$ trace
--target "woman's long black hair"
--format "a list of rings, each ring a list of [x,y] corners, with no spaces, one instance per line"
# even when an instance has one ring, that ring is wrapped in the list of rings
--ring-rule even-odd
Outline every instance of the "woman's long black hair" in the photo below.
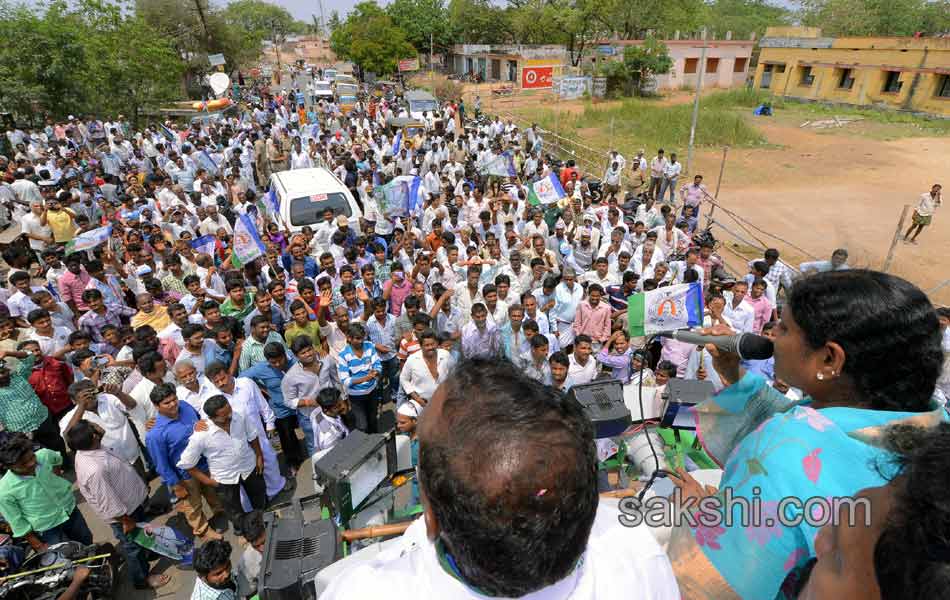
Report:
[[[904,279],[881,272],[855,269],[822,273],[797,281],[789,294],[787,307],[804,333],[806,343],[817,350],[830,340],[840,345],[846,356],[843,373],[851,378],[859,395],[858,400],[877,410],[920,412],[928,410],[937,379],[941,371],[943,358],[939,325],[935,309],[925,294],[918,288]]]

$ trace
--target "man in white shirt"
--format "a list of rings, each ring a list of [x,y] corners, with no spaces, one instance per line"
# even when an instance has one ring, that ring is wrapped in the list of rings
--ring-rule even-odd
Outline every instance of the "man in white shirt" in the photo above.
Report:
[[[240,413],[256,426],[259,435],[264,441],[261,446],[264,463],[263,475],[265,480],[267,497],[271,499],[283,490],[287,481],[281,473],[276,454],[272,446],[266,439],[272,435],[276,437],[276,417],[267,401],[263,397],[259,387],[250,379],[243,377],[235,378],[229,374],[226,366],[219,362],[213,362],[206,366],[205,374],[215,387],[208,393],[212,395],[223,394],[235,413]],[[208,400],[208,395],[203,400]]]
[[[656,200],[660,200],[660,191],[663,180],[665,170],[668,162],[663,149],[659,149],[656,157],[653,158],[650,164],[650,183],[649,194]]]
[[[252,509],[263,510],[267,503],[266,487],[263,476],[265,464],[260,438],[253,417],[234,410],[224,395],[216,394],[208,398],[202,406],[209,422],[205,430],[196,430],[192,435],[177,464],[178,468],[183,469],[202,484],[213,487],[239,535],[243,527],[245,514],[241,503],[241,489],[245,492]],[[207,459],[209,474],[196,467],[203,456]]]
[[[427,329],[418,335],[421,350],[410,355],[403,367],[399,378],[402,389],[408,397],[424,406],[428,403],[437,388],[446,378],[454,365],[454,361],[448,351],[438,347],[438,341],[435,331],[431,329]],[[437,376],[433,376],[433,366]]]
[[[934,184],[930,192],[921,195],[912,217],[912,224],[905,234],[903,240],[908,243],[915,244],[917,236],[922,232],[923,228],[927,226],[931,223],[933,214],[942,204],[941,194],[942,186],[939,184]],[[910,236],[913,231],[913,237]]]
[[[754,309],[747,303],[743,301],[748,291],[748,282],[741,280],[736,282],[730,292],[724,292],[726,303],[723,314],[732,324],[734,330],[738,332],[752,332],[754,319]]]
[[[30,212],[25,214],[21,219],[21,232],[29,239],[29,243],[32,250],[37,253],[37,259],[47,244],[53,244],[53,239],[52,232],[48,225],[42,224],[42,218],[44,211],[42,198],[37,198],[30,201]]]
[[[200,235],[216,235],[219,228],[223,228],[229,235],[233,234],[232,226],[224,216],[218,213],[216,203],[206,207],[206,218],[200,223],[199,230]]]
[[[677,161],[677,154],[671,153],[669,161],[664,167],[663,172],[663,180],[657,200],[662,202],[666,194],[666,191],[669,190],[669,204],[675,204],[675,194],[678,177],[682,169],[682,164]]]
[[[681,597],[667,557],[645,526],[623,527],[618,510],[598,501],[594,444],[588,422],[575,404],[564,402],[554,390],[526,377],[507,361],[485,361],[454,372],[436,392],[418,421],[420,488],[425,497],[425,516],[412,525],[393,550],[342,572],[334,578],[320,600],[349,600],[353,598],[414,598],[421,594],[427,598],[474,600],[489,597],[586,600],[619,598],[667,600]],[[531,533],[515,533],[517,523],[532,522]],[[554,439],[558,449],[557,460],[547,461]],[[456,491],[461,484],[474,492],[460,498]],[[518,418],[511,418],[513,405],[519,406]]]

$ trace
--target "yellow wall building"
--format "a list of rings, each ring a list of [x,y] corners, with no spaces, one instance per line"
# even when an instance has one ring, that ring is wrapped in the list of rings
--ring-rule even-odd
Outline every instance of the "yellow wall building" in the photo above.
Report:
[[[885,38],[869,37],[833,38],[821,37],[821,29],[798,27],[770,27],[760,42],[761,50],[754,80],[756,89],[768,89],[778,96],[806,100],[880,107],[946,116],[950,116],[950,38]]]

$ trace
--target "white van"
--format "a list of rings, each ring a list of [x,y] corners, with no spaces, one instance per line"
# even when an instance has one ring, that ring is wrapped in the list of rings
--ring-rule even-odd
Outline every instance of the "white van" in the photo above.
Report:
[[[331,82],[324,80],[314,80],[312,84],[313,93],[316,97],[318,101],[322,99],[328,101],[332,101],[334,95]]]
[[[291,232],[296,232],[308,225],[313,228],[323,220],[323,212],[328,208],[333,209],[334,216],[345,215],[354,231],[359,231],[359,219],[362,215],[359,206],[343,183],[326,168],[312,168],[278,172],[271,176],[270,183],[278,199],[280,210],[280,216]]]

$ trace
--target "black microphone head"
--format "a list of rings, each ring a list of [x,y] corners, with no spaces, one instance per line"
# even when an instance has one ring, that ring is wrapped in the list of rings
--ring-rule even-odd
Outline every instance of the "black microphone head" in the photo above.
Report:
[[[747,333],[740,335],[737,346],[737,352],[742,359],[760,360],[767,359],[773,356],[774,350],[774,346],[772,340],[763,336]]]

